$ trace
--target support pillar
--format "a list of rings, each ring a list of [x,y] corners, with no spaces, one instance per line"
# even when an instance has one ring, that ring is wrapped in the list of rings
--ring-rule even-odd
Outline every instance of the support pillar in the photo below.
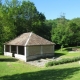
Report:
[[[54,53],[54,44],[53,46],[53,55]]]
[[[27,55],[26,50],[26,46],[24,46],[24,51],[25,59],[25,63],[27,60]]]
[[[4,44],[4,53],[5,51],[6,46]]]
[[[43,46],[41,46],[41,56],[43,53]]]
[[[9,48],[10,54],[11,52],[11,46],[10,44]]]
[[[4,44],[4,56],[5,54],[5,50],[6,46]]]
[[[18,46],[16,46],[16,51],[18,55]]]

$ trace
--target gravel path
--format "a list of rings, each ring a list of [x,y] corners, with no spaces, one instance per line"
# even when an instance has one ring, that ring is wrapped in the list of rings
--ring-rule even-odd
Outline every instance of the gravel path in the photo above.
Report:
[[[45,59],[41,59],[32,61],[26,62],[29,64],[39,67],[45,67],[45,64],[50,61],[57,60],[61,59],[59,58],[55,58],[57,59],[51,58],[47,58]]]

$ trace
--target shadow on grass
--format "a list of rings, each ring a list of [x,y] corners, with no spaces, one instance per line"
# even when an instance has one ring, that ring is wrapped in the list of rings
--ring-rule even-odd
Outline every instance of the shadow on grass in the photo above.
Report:
[[[75,46],[78,48],[80,48],[80,46]]]
[[[18,61],[18,59],[10,58],[0,58],[0,62],[13,62]]]
[[[59,57],[66,54],[62,53],[57,53],[59,52],[55,53],[55,57]]]
[[[0,80],[62,80],[67,79],[71,80],[69,79],[73,77],[73,73],[75,75],[78,70],[79,72],[80,68],[80,67],[74,67],[76,68],[72,68],[60,69],[56,69],[44,70],[36,72],[31,72],[20,74],[16,74],[11,76],[9,75],[1,77],[0,76]]]
[[[71,51],[72,51],[72,47],[69,47],[64,50]]]

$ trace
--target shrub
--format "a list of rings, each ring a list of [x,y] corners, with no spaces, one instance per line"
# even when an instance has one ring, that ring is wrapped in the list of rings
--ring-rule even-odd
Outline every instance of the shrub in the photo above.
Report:
[[[46,67],[51,66],[53,66],[53,62],[48,62],[47,64],[46,62]]]
[[[53,65],[59,65],[59,61],[53,61]]]
[[[56,61],[56,60],[46,63],[46,67],[56,65],[67,63],[74,62],[80,60],[80,57],[75,57],[73,58],[66,58]]]

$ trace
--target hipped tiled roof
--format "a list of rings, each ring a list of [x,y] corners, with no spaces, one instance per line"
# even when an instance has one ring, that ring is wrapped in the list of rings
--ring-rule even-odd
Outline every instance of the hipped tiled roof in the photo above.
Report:
[[[15,45],[26,46],[29,45],[27,46],[32,45],[52,45],[56,43],[52,43],[52,42],[45,39],[31,32],[27,33],[24,33],[16,38],[10,41],[5,43],[7,45]]]

